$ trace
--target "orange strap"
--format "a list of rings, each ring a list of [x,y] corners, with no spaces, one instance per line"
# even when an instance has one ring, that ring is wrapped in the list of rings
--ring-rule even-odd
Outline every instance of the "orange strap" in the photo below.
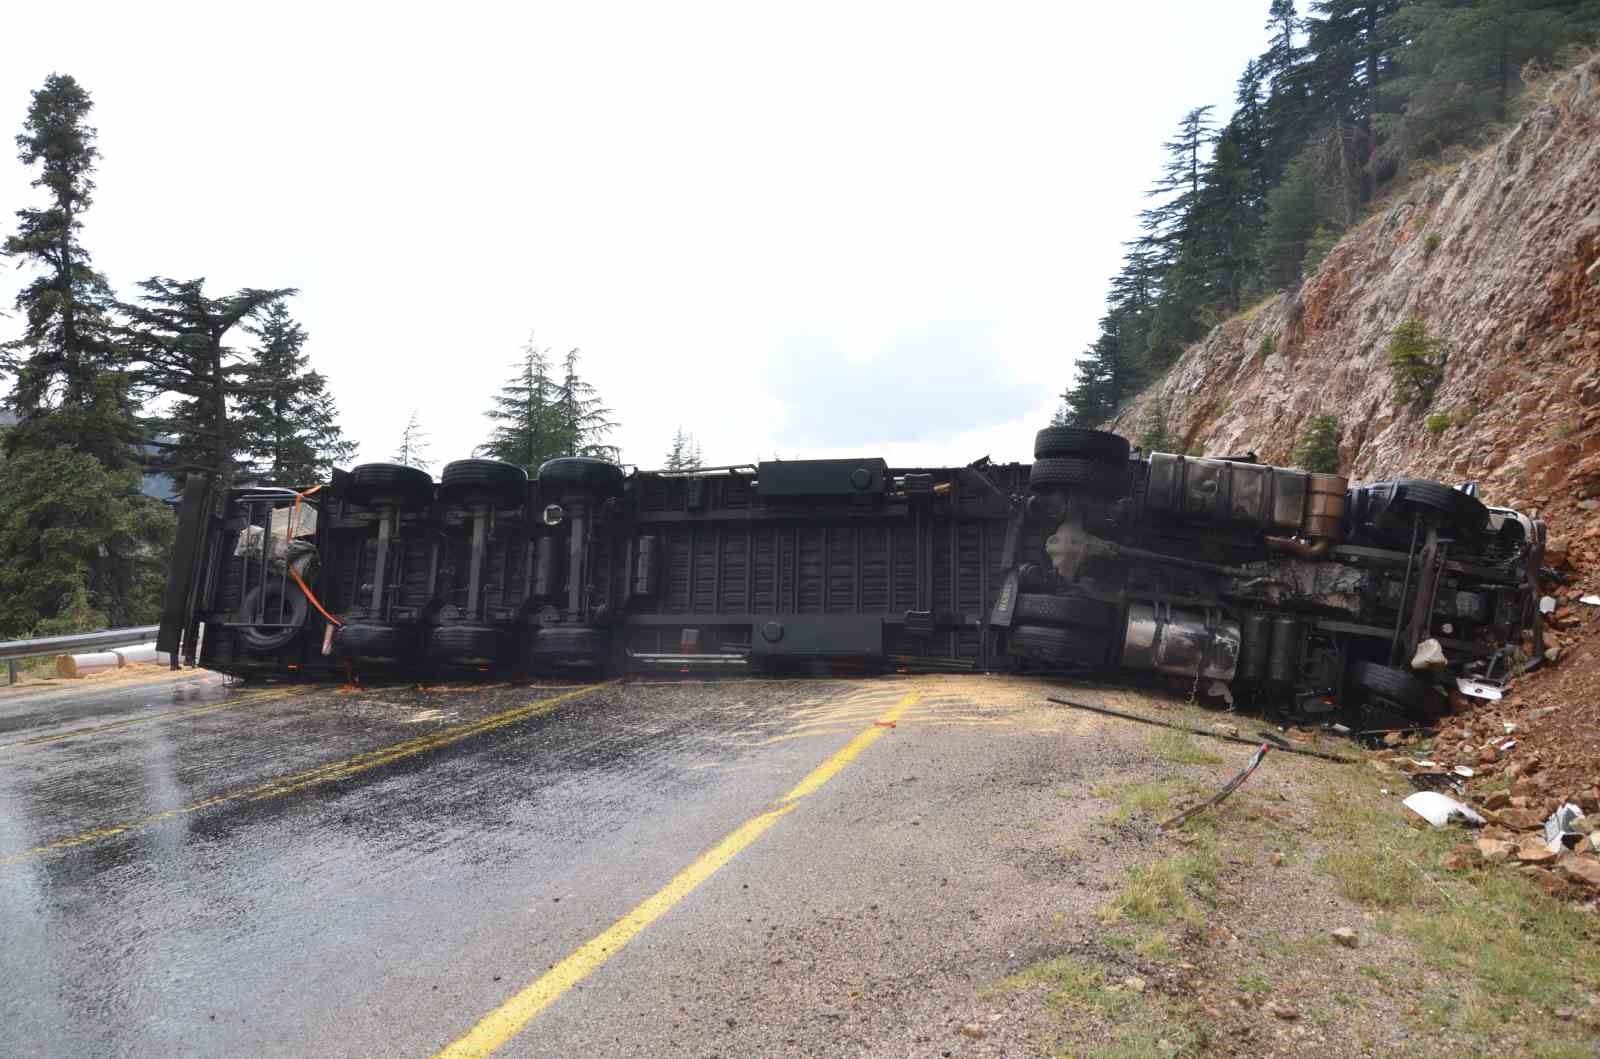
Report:
[[[285,563],[289,574],[305,595],[309,602],[331,623],[336,626],[342,626],[342,622],[327,611],[301,577],[293,568],[288,557],[288,547],[293,538],[293,534],[298,522],[298,515],[301,503],[304,498],[313,494],[323,487],[319,484],[303,492],[296,492],[296,497],[286,529]]]

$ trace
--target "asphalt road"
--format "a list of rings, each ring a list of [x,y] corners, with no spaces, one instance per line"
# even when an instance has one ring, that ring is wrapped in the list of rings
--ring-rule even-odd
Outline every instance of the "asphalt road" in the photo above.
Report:
[[[190,673],[0,694],[0,1056],[521,1054],[526,1055],[1017,1055],[1037,1050],[1036,1025],[988,987],[1049,947],[1050,922],[1099,902],[1121,868],[1111,849],[1083,857],[1097,811],[1083,791],[1149,762],[1124,729],[1042,704],[1049,687],[1022,679],[951,677],[373,689],[225,687],[215,675]],[[975,1021],[987,1027],[980,1039],[958,1032]]]

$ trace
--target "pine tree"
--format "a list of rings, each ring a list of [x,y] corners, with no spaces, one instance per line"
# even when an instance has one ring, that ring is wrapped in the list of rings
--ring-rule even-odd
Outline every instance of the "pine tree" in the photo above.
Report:
[[[181,481],[190,473],[204,473],[226,483],[235,477],[244,436],[242,424],[230,414],[230,403],[241,395],[252,370],[244,355],[226,343],[229,331],[258,317],[296,291],[292,289],[246,289],[216,299],[205,294],[203,278],[182,282],[157,276],[141,282],[140,302],[120,306],[128,321],[123,333],[136,363],[134,378],[142,390],[151,395],[178,395],[176,400],[146,422],[163,453],[160,462]]]
[[[135,460],[133,410],[122,352],[114,342],[110,286],[95,269],[79,238],[83,215],[93,199],[97,131],[86,123],[93,101],[72,77],[53,73],[33,96],[22,134],[16,138],[20,161],[39,168],[32,185],[46,192],[45,206],[17,210],[17,231],[0,245],[0,254],[37,273],[15,298],[24,326],[21,337],[0,347],[0,368],[15,374],[8,401],[20,419],[5,435],[5,459],[0,464],[0,638],[81,631],[108,624],[141,624],[155,618],[174,524],[171,511],[139,494],[140,476]]]
[[[552,376],[548,349],[540,349],[531,335],[515,367],[515,375],[500,389],[487,416],[495,425],[489,439],[477,450],[479,454],[522,466],[532,474],[546,460],[575,453],[574,441],[565,426],[561,386]]]
[[[133,414],[121,353],[113,342],[112,297],[106,278],[96,271],[79,237],[93,195],[97,130],[85,123],[93,105],[90,96],[71,76],[52,74],[33,95],[23,133],[16,137],[20,161],[39,170],[31,185],[47,192],[46,206],[17,210],[17,232],[5,239],[0,254],[39,272],[16,296],[15,304],[25,322],[23,336],[0,346],[0,369],[14,373],[16,383],[8,400],[20,420],[8,439],[8,447],[67,445],[77,452],[89,452],[109,468],[124,468],[132,464]]]
[[[1299,467],[1312,473],[1337,473],[1340,466],[1339,443],[1340,423],[1337,417],[1327,414],[1318,414],[1308,418],[1295,451],[1295,458]]]
[[[680,426],[675,432],[665,459],[665,469],[671,471],[699,470],[703,465],[699,443],[693,435],[686,433]]]
[[[564,358],[562,378],[556,393],[558,420],[569,453],[615,460],[620,457],[616,447],[605,443],[604,439],[616,426],[596,389],[578,374],[579,350],[573,347]]]
[[[396,451],[392,457],[392,462],[404,466],[427,470],[431,468],[432,462],[428,455],[428,435],[421,425],[418,410],[413,409],[409,416]]]
[[[280,301],[263,309],[258,322],[244,327],[256,340],[240,382],[235,412],[240,435],[239,452],[246,462],[240,473],[288,486],[303,486],[326,480],[335,464],[351,460],[358,446],[344,439],[338,423],[337,408],[324,376],[309,368],[309,356],[303,350],[308,336]]]

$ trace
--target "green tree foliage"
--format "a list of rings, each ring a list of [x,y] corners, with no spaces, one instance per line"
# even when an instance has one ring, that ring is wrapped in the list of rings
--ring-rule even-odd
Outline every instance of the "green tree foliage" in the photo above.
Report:
[[[308,336],[280,301],[266,306],[257,322],[245,328],[257,341],[248,356],[238,392],[235,414],[240,436],[239,451],[244,463],[240,473],[287,486],[303,486],[327,480],[335,464],[351,460],[358,446],[345,439],[338,424],[337,408],[324,376],[310,369],[304,346]]]
[[[231,413],[252,377],[252,359],[227,343],[231,330],[249,321],[256,320],[296,290],[247,288],[230,295],[211,297],[204,292],[204,278],[181,281],[156,276],[141,282],[139,302],[119,306],[128,321],[122,331],[136,365],[133,376],[141,391],[165,404],[145,421],[162,454],[158,462],[181,482],[189,473],[203,473],[231,483],[239,469],[239,457],[247,442],[243,421]]]
[[[7,638],[68,633],[101,627],[145,624],[156,621],[175,521],[163,504],[138,495],[139,473],[134,467],[110,471],[92,455],[63,446],[26,447],[12,453],[5,461],[0,492],[0,636]]]
[[[546,460],[563,455],[586,455],[614,459],[618,451],[603,440],[615,425],[594,387],[583,379],[578,369],[579,350],[570,350],[559,366],[552,364],[549,349],[540,349],[531,337],[515,367],[515,374],[501,389],[487,414],[494,426],[490,437],[478,450],[479,454],[521,465],[532,473]]]
[[[1405,404],[1429,400],[1442,378],[1448,353],[1447,343],[1431,334],[1427,324],[1421,317],[1411,316],[1392,331],[1388,351],[1388,364],[1399,395]]]
[[[1136,442],[1145,453],[1181,451],[1181,440],[1170,428],[1171,410],[1170,402],[1164,398],[1156,398],[1146,407]]]
[[[391,458],[393,463],[425,470],[430,469],[432,462],[428,453],[428,434],[422,427],[418,410],[413,409],[408,418],[396,450]]]
[[[1552,59],[1570,44],[1595,41],[1600,29],[1598,0],[1315,0],[1303,14],[1292,0],[1269,0],[1267,14],[1268,48],[1248,63],[1238,81],[1233,114],[1217,128],[1205,107],[1190,109],[1180,121],[1135,238],[1112,282],[1099,334],[1075,363],[1075,378],[1063,395],[1062,420],[1086,424],[1102,422],[1127,399],[1121,385],[1133,364],[1142,381],[1158,373],[1213,324],[1256,296],[1297,286],[1388,182],[1402,178],[1409,161],[1479,137],[1496,121],[1508,120],[1524,64]]]
[[[21,337],[0,347],[0,367],[14,375],[14,386],[7,399],[20,421],[4,435],[5,458],[0,464],[0,638],[80,631],[105,624],[142,624],[155,618],[174,519],[163,506],[140,496],[132,404],[124,354],[115,341],[110,288],[80,241],[83,215],[91,203],[97,154],[95,129],[86,123],[93,101],[71,76],[52,74],[34,94],[17,145],[22,164],[37,168],[33,186],[44,192],[44,205],[17,210],[17,231],[5,239],[0,253],[34,274],[14,303],[24,323]]]
[[[9,438],[13,446],[30,444],[40,422],[62,408],[77,411],[71,434],[47,427],[42,444],[67,443],[114,466],[129,463],[129,442],[133,440],[127,387],[121,375],[122,358],[112,339],[112,292],[80,241],[83,216],[93,200],[97,131],[85,123],[93,105],[90,96],[72,77],[53,73],[33,96],[22,134],[15,137],[22,164],[39,167],[32,185],[45,191],[46,205],[17,210],[17,232],[6,238],[0,253],[37,274],[18,294],[15,304],[26,324],[21,338],[0,346],[0,367],[14,374],[15,384],[9,400],[22,422]]]
[[[675,432],[666,457],[665,470],[696,470],[704,466],[699,444],[694,435],[686,433],[680,426]]]
[[[1340,466],[1339,444],[1341,425],[1337,417],[1330,414],[1318,414],[1307,418],[1293,456],[1299,467],[1313,473],[1338,473]]]

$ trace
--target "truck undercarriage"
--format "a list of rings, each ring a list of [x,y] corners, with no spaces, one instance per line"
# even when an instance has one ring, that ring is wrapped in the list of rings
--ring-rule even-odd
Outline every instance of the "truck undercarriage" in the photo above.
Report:
[[[1408,479],[1350,487],[1344,478],[1263,465],[1252,456],[1209,458],[1132,451],[1120,436],[1065,426],[1038,432],[1034,463],[892,470],[880,459],[779,461],[687,471],[635,472],[583,456],[549,460],[532,479],[519,467],[478,458],[447,464],[437,481],[419,469],[369,463],[306,491],[260,486],[220,489],[197,477],[186,485],[159,646],[191,663],[249,678],[432,678],[448,672],[593,675],[653,669],[817,672],[855,669],[1149,672],[1300,720],[1340,718],[1368,728],[1403,726],[1437,714],[1451,689],[1494,696],[1496,681],[1542,645],[1537,583],[1544,541],[1543,524],[1439,483]]]

